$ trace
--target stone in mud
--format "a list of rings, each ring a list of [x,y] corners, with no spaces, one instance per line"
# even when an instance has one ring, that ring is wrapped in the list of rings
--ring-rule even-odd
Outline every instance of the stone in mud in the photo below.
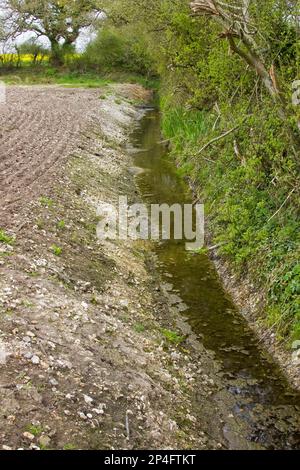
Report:
[[[294,351],[292,355],[292,362],[297,365],[300,365],[300,349],[299,349],[295,351]]]
[[[33,357],[33,353],[29,351],[28,351],[24,353],[24,357],[25,359],[29,359],[29,360]]]
[[[94,401],[92,397],[85,395],[84,396],[84,400],[86,404],[91,405],[93,402]]]
[[[144,173],[145,171],[144,169],[137,167],[132,167],[128,169],[129,173],[134,176],[137,176]]]
[[[39,438],[39,443],[42,447],[46,448],[44,447],[49,447],[49,446],[51,442],[51,440],[49,436],[45,435],[44,435]]]
[[[40,358],[36,355],[35,355],[31,358],[31,362],[35,365],[41,364],[40,363]]]
[[[31,342],[31,338],[28,336],[24,336],[23,338],[23,342],[26,343],[30,343]]]
[[[35,436],[29,432],[24,432],[23,435],[24,438],[30,441],[33,441],[35,438]]]
[[[10,354],[7,350],[5,345],[1,342],[0,343],[0,363],[1,365],[5,365]]]

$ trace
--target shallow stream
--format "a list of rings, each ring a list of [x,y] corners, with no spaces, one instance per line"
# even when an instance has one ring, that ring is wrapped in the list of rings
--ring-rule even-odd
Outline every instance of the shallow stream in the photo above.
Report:
[[[166,288],[178,304],[186,306],[182,314],[203,346],[211,353],[218,365],[218,374],[230,399],[221,424],[221,431],[227,448],[248,448],[247,442],[260,448],[273,449],[300,449],[300,395],[292,389],[274,361],[262,350],[256,337],[249,327],[246,320],[237,309],[223,287],[212,261],[206,254],[197,254],[186,251],[184,241],[167,241],[156,244],[157,264]],[[178,173],[161,136],[159,112],[150,109],[131,138],[136,168],[144,170],[137,173],[136,179],[145,203],[156,204],[192,203],[192,195],[186,182]],[[234,431],[229,417],[246,425]]]

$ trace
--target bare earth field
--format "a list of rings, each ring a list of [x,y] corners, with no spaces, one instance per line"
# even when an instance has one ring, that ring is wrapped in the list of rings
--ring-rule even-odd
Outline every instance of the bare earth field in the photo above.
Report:
[[[129,101],[148,97],[140,87],[117,86],[103,90],[64,89],[56,87],[8,87],[8,103],[0,108],[0,190],[1,198],[0,227],[9,237],[0,242],[0,449],[48,449],[221,448],[225,446],[219,427],[214,425],[215,407],[206,401],[217,385],[208,372],[198,370],[206,362],[205,370],[214,370],[210,360],[197,345],[196,349],[184,342],[179,345],[167,339],[162,327],[177,331],[176,316],[160,293],[155,280],[146,268],[145,259],[151,258],[147,248],[140,243],[100,243],[96,237],[96,201],[114,202],[122,194],[127,194],[130,201],[137,201],[138,195],[129,168],[130,158],[123,149],[129,134],[140,113]],[[200,395],[205,397],[206,404],[200,420],[196,414],[200,409],[198,401]]]
[[[97,125],[103,117],[103,111],[99,105],[99,90],[71,89],[66,89],[55,87],[24,87],[8,87],[7,105],[0,105],[0,193],[1,203],[0,214],[1,226],[13,223],[12,217],[18,214],[21,208],[36,197],[48,183],[57,169],[57,165],[78,146],[82,138],[82,134],[92,122]]]

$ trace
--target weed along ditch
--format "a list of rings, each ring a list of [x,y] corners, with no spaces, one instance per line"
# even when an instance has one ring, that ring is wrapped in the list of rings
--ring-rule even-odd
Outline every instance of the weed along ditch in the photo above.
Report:
[[[258,340],[224,288],[212,262],[207,254],[186,251],[184,241],[173,241],[154,243],[156,266],[162,280],[162,289],[168,297],[175,310],[180,313],[183,324],[190,328],[193,336],[203,349],[203,355],[207,356],[206,367],[214,370],[216,385],[214,392],[210,397],[202,397],[199,383],[199,395],[194,398],[202,416],[207,414],[206,431],[224,440],[224,446],[230,449],[300,449],[300,395],[292,388],[275,362],[261,347]],[[162,140],[160,125],[160,113],[152,108],[146,112],[140,124],[133,133],[129,150],[133,154],[137,183],[144,202],[150,204],[192,203],[192,195],[186,182],[178,173],[166,147]],[[215,424],[209,423],[209,416],[214,414],[208,408],[215,411]]]

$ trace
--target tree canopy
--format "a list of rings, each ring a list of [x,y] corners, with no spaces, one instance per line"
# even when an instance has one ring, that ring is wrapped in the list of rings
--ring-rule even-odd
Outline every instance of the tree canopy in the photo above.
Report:
[[[7,36],[15,37],[25,32],[32,32],[38,37],[44,37],[48,38],[52,49],[53,61],[59,64],[61,44],[65,47],[72,46],[77,39],[82,29],[95,24],[101,12],[101,9],[97,0],[12,0],[2,0],[1,5],[4,15],[4,20],[6,27]]]

